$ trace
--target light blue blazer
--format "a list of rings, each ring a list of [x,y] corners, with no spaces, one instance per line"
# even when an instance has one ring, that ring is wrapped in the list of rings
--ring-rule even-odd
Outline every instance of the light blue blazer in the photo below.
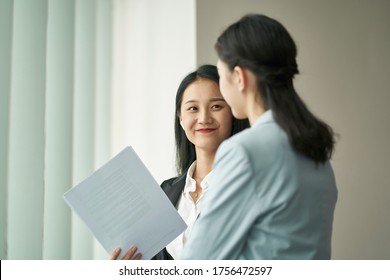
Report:
[[[251,128],[247,129],[223,142],[218,150],[209,189],[203,201],[201,214],[195,223],[190,237],[182,253],[181,259],[330,259],[333,217],[337,196],[337,190],[333,171],[329,162],[317,166],[313,161],[295,152],[290,145],[286,134],[275,122],[271,110],[262,115]]]

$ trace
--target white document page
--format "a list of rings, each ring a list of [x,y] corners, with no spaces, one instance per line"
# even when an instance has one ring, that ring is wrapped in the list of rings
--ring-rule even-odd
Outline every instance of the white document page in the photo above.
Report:
[[[82,182],[66,192],[63,196],[65,200],[73,210],[87,226],[110,256],[116,247],[120,247],[122,251],[118,259],[122,258],[129,248],[135,244],[143,255],[142,259],[150,259],[185,230],[187,226],[173,205],[132,148],[127,146],[124,150]]]

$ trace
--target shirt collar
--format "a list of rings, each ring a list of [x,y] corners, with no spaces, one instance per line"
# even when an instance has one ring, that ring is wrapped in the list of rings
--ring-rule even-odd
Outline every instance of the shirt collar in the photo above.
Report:
[[[186,178],[186,182],[183,191],[185,195],[189,195],[189,192],[194,192],[196,188],[196,182],[194,178],[193,180],[193,174],[195,170],[196,165],[196,161],[194,161],[188,169]],[[206,192],[208,188],[212,171],[205,176],[200,185],[204,193],[205,192]]]

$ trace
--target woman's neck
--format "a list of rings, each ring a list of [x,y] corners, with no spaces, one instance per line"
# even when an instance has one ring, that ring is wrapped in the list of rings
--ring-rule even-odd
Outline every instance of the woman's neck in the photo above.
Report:
[[[203,151],[198,150],[197,153],[197,157],[195,170],[193,176],[194,179],[198,179],[203,180],[204,177],[211,172],[214,161],[215,156],[215,152],[213,153],[208,152],[201,150]]]
[[[260,99],[258,93],[254,92],[252,92],[252,94],[248,96],[247,103],[247,113],[250,124],[252,126],[262,114],[266,111],[263,103]]]

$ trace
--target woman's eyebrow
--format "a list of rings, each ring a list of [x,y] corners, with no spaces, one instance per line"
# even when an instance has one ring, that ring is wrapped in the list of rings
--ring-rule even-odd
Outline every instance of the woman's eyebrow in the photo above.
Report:
[[[213,98],[209,100],[214,102],[215,101],[219,101],[226,102],[225,99],[221,98]]]
[[[221,98],[212,98],[208,101],[213,102],[219,101],[226,102],[225,99]],[[183,103],[185,104],[192,103],[196,103],[200,101],[196,100],[189,100]]]
[[[189,100],[184,103],[184,104],[191,103],[195,103],[199,101],[196,100]]]

